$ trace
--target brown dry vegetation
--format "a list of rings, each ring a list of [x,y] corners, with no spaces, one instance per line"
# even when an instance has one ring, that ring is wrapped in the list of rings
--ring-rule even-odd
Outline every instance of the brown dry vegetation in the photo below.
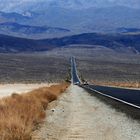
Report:
[[[59,95],[66,90],[66,88],[70,85],[66,83],[62,83],[64,84],[55,85],[48,87],[40,88],[36,90],[34,90],[25,94],[18,95],[17,93],[13,94],[9,97],[1,99],[0,102],[0,140],[31,140],[32,138],[32,132],[38,128],[40,123],[42,123],[44,118],[46,117],[46,115],[45,111],[47,108],[48,103],[54,100],[56,100]]]
[[[109,82],[110,81],[106,82],[108,81],[93,81],[92,83],[96,85],[110,86],[121,87],[134,88],[140,88],[140,82],[128,81],[130,82],[118,82],[114,81],[113,83],[113,81]]]

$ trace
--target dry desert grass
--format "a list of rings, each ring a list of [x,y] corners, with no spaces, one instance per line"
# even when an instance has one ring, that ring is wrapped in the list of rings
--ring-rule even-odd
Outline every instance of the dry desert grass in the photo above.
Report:
[[[131,88],[140,88],[140,82],[129,81],[127,82],[119,82],[113,81],[115,82],[110,81],[112,82],[106,81],[93,81],[92,83],[97,85],[110,86],[122,87]]]
[[[53,86],[49,87],[40,88],[36,90],[34,90],[25,94],[18,95],[17,93],[13,94],[9,97],[3,98],[0,100],[0,140],[31,140],[32,138],[32,132],[38,128],[40,123],[42,123],[44,118],[46,117],[46,115],[45,111],[47,108],[48,103],[52,101],[57,99],[57,98],[61,93],[65,91],[69,84],[65,83],[57,85],[51,85]]]

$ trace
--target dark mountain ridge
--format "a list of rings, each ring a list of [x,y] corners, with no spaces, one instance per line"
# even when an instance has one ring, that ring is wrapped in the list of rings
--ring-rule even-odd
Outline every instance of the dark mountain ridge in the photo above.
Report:
[[[39,36],[42,34],[44,34],[44,36],[46,35],[50,36],[48,35],[62,34],[69,33],[70,31],[70,30],[63,28],[56,27],[42,26],[35,26],[27,25],[19,24],[15,22],[6,22],[4,23],[0,23],[0,33],[3,34],[7,35],[8,34],[13,35],[19,37],[17,36],[26,37],[24,36],[28,37],[32,37]]]
[[[132,50],[133,53],[137,53],[140,52],[140,34],[131,35],[129,34],[106,34],[88,33],[84,33],[86,34],[75,35],[73,36],[69,36],[61,38],[48,39],[38,40],[26,39],[8,36],[2,35],[0,35],[0,51],[1,53],[14,52],[28,52],[45,51],[58,47],[66,47],[73,44],[79,44],[98,45],[106,47],[115,50],[119,50],[120,48],[120,53],[123,47],[123,50],[128,49]]]

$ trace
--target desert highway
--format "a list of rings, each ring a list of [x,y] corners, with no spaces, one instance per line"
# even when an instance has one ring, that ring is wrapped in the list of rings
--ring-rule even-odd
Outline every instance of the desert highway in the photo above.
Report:
[[[73,56],[71,59],[71,82],[74,84],[80,84],[80,82],[81,84],[80,79],[77,73],[77,69],[75,59]]]
[[[123,103],[139,109],[140,109],[140,90],[128,89],[123,88],[109,87],[105,86],[93,85],[87,84],[85,85],[80,82],[79,77],[77,73],[77,71],[75,59],[73,56],[71,59],[71,66],[72,82],[74,84],[79,84],[79,86],[80,86],[91,91],[93,91],[93,95],[96,91],[96,93],[102,94],[101,95]]]

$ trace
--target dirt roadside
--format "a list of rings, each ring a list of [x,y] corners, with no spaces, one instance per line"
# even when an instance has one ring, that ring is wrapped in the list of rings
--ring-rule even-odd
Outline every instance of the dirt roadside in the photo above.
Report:
[[[56,101],[50,104],[47,111],[47,117],[40,131],[35,132],[34,139],[37,140],[135,140],[133,139],[138,140],[140,136],[140,124],[136,121],[129,118],[124,114],[120,112],[118,112],[114,109],[108,106],[100,101],[95,97],[94,96],[90,96],[86,91],[81,88],[77,86],[71,85],[67,91]]]

